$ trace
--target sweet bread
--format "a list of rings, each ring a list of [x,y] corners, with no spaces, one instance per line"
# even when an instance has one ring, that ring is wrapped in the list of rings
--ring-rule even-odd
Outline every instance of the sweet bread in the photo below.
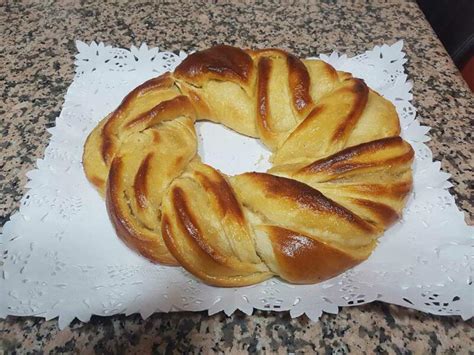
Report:
[[[173,72],[145,82],[126,96],[118,108],[101,121],[89,136],[84,147],[83,164],[87,178],[105,198],[110,218],[119,236],[126,244],[154,262],[181,266],[206,283],[218,286],[242,286],[257,283],[276,275],[291,283],[315,283],[332,277],[365,260],[376,246],[378,237],[400,217],[412,184],[413,148],[400,137],[399,119],[393,105],[368,87],[364,82],[319,60],[302,60],[280,49],[247,50],[221,45],[189,55]],[[260,139],[272,152],[272,168],[266,173],[250,172],[230,177],[201,162],[198,155],[194,122],[202,119],[218,122],[242,134]]]

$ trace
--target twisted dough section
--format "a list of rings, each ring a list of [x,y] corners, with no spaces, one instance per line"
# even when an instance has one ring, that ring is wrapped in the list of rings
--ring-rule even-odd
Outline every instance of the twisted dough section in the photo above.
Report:
[[[276,275],[292,283],[314,283],[335,276],[367,258],[375,247],[378,237],[399,218],[412,185],[413,149],[399,137],[399,120],[393,105],[350,74],[336,71],[329,65],[319,60],[301,60],[279,49],[247,50],[226,46],[218,46],[189,55],[174,71],[144,83],[127,95],[118,108],[98,124],[88,137],[84,149],[83,163],[87,178],[106,199],[109,215],[118,235],[132,248],[153,261],[170,265],[180,265],[205,282],[219,286],[241,286],[257,283]],[[266,173],[247,173],[230,177],[200,162],[197,152],[194,121],[205,118],[223,124],[242,134],[258,138],[271,150],[273,167]]]

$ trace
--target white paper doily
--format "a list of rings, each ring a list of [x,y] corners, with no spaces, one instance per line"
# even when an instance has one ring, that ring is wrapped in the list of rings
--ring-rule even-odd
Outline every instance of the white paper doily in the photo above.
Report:
[[[196,280],[182,269],[154,265],[128,249],[116,236],[107,216],[104,202],[86,180],[81,165],[82,148],[86,136],[99,120],[115,108],[130,90],[144,81],[174,68],[187,55],[182,51],[178,55],[143,46],[126,50],[94,43],[89,45],[78,41],[77,68],[74,80],[67,92],[63,108],[54,128],[48,129],[52,136],[44,158],[37,161],[37,169],[29,172],[28,193],[23,197],[20,209],[4,227],[0,241],[3,275],[0,279],[0,315],[39,316],[49,319],[59,316],[59,327],[64,327],[76,317],[87,322],[92,314],[103,315],[140,313],[144,318],[156,311],[207,310],[212,314],[221,311],[230,314],[238,309],[250,315],[254,308],[279,311],[289,310],[293,318],[304,313],[315,321],[324,312],[337,313],[339,306],[359,305],[377,300],[401,305],[436,314],[461,316],[466,320],[474,315],[473,284],[473,228],[466,225],[464,219],[447,190],[449,175],[440,171],[440,162],[432,162],[432,153],[426,145],[428,128],[420,125],[415,118],[416,111],[410,103],[412,86],[404,72],[405,55],[402,51],[402,41],[390,46],[377,47],[351,59],[336,53],[320,57],[340,70],[351,72],[394,103],[400,116],[403,137],[411,143],[416,152],[414,167],[414,190],[401,221],[390,229],[381,239],[378,247],[367,261],[338,277],[316,285],[295,286],[273,279],[255,286],[233,289],[210,287]],[[199,149],[205,161],[229,174],[247,170],[266,170],[268,154],[257,141],[231,133],[223,127],[208,123],[199,123],[198,127],[203,144]],[[238,145],[248,158],[244,161],[230,152],[221,156],[214,147],[222,147],[219,138],[232,148]]]

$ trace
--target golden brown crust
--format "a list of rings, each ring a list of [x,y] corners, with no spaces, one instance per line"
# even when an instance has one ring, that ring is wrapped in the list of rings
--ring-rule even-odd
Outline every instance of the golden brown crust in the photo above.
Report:
[[[270,126],[269,119],[270,112],[269,109],[269,104],[268,87],[272,68],[272,64],[269,58],[264,57],[259,60],[258,65],[257,93],[257,125],[259,129],[261,137],[264,138],[271,137],[272,131],[272,127]]]
[[[287,57],[287,61],[289,69],[289,86],[292,96],[294,108],[299,112],[306,111],[310,108],[313,103],[310,93],[310,77],[308,71],[302,61],[298,58],[294,56],[289,54]]]
[[[206,103],[206,102],[201,96],[198,92],[192,89],[187,89],[185,92],[187,95],[197,113],[197,117],[212,117],[210,108],[209,107]],[[184,88],[180,88],[183,90],[184,92]]]
[[[210,285],[222,287],[235,287],[251,285],[258,283],[270,278],[273,275],[269,272],[261,272],[244,275],[235,274],[235,275],[230,274],[227,268],[207,257],[207,254],[202,255],[202,250],[193,243],[191,243],[192,246],[187,245],[186,253],[192,253],[195,258],[200,261],[196,263],[192,263],[185,257],[185,253],[178,246],[174,237],[175,232],[172,228],[168,217],[164,217],[162,221],[162,233],[167,246],[172,253],[176,256],[180,263],[180,265],[197,277]],[[211,274],[205,271],[213,271]]]
[[[171,77],[170,73],[165,73],[164,75],[151,79],[140,85],[130,92],[122,101],[116,110],[111,114],[101,132],[102,138],[102,147],[101,145],[102,156],[105,162],[110,162],[113,156],[112,149],[113,151],[113,142],[112,138],[113,132],[113,125],[119,120],[121,115],[131,106],[136,98],[149,92],[152,90],[158,90],[163,88],[167,88],[173,85],[174,81]]]
[[[351,223],[354,227],[366,232],[373,232],[372,226],[350,211],[331,200],[327,198],[321,193],[308,185],[295,180],[273,175],[264,173],[246,173],[245,175],[249,177],[269,195],[277,196],[286,199],[294,201],[302,208],[316,212],[331,215],[335,215]]]
[[[138,86],[125,96],[121,103],[109,118],[106,127],[112,125],[119,115],[131,105],[137,97],[145,94],[150,91],[169,87],[173,85],[174,81],[172,78],[170,73],[166,73],[158,77],[153,78],[145,82]],[[107,128],[104,129],[107,130]]]
[[[352,199],[353,203],[371,210],[372,213],[376,215],[378,220],[382,222],[386,228],[391,225],[399,219],[399,215],[396,210],[395,210],[389,206],[382,203],[376,202],[366,199],[355,198],[357,199]]]
[[[134,116],[127,112],[136,107],[130,103],[134,100],[143,100],[146,94],[153,96],[154,90],[158,90],[158,96],[161,89],[167,88],[168,81],[171,80],[169,74],[164,74],[165,80],[157,80],[151,84],[144,85],[140,86],[140,90],[135,90],[134,95],[129,94],[124,104],[100,124],[94,130],[89,136],[85,145],[83,159],[85,172],[90,182],[103,194],[105,194],[105,183],[110,165],[122,141],[132,134],[167,121],[173,120],[180,117],[188,117],[194,120],[196,116],[195,108],[187,96],[177,95],[171,91],[164,95],[164,100],[154,104],[146,103],[151,108],[147,110],[140,109]],[[173,98],[168,99],[169,95]],[[160,139],[157,135],[156,139]]]
[[[366,105],[368,99],[368,95],[369,91],[367,86],[362,79],[351,79],[352,81],[351,86],[346,89],[352,93],[356,97],[355,102],[351,110],[346,117],[346,119],[340,123],[334,132],[332,136],[332,141],[336,141],[342,138],[347,136],[348,134],[353,128],[360,117],[362,112]]]
[[[195,137],[192,125],[193,121],[189,118],[181,118],[163,124],[158,127],[130,135],[121,145],[119,150],[112,162],[107,182],[106,201],[109,214],[118,235],[129,245],[134,245],[137,251],[153,261],[168,264],[176,264],[176,260],[169,252],[162,239],[160,221],[162,196],[170,183],[183,171],[194,156],[196,151]]]
[[[122,212],[118,207],[120,203],[118,200],[121,192],[117,188],[120,183],[121,175],[122,163],[120,158],[115,158],[112,164],[108,180],[108,187],[106,191],[106,197],[107,211],[117,234],[125,243],[129,247],[152,261],[161,263],[167,265],[179,265],[175,259],[163,246],[159,241],[147,238],[137,231],[133,224]]]
[[[138,129],[148,127],[153,124],[176,118],[181,116],[194,117],[194,108],[187,96],[180,95],[173,98],[173,99],[161,102],[150,110],[141,114],[124,125],[125,130],[126,129],[132,130],[138,126]]]
[[[103,127],[106,123],[110,115],[108,115],[98,123],[88,136],[84,145],[84,149],[82,159],[84,171],[87,178],[91,184],[95,187],[103,198],[105,195],[106,183],[109,166],[107,166],[103,160],[101,149],[101,132]]]
[[[105,191],[106,181],[102,179],[95,176],[91,176],[87,179],[89,179],[91,183],[100,189],[104,189]]]
[[[248,243],[250,237],[246,228],[240,205],[236,199],[231,188],[222,176],[212,168],[194,162],[194,166],[185,178],[177,179],[166,196],[163,209],[162,232],[164,240],[168,248],[182,266],[191,273],[213,285],[222,286],[243,286],[268,279],[272,274],[255,254],[253,243]],[[225,220],[222,232],[217,232],[211,227],[216,221]],[[202,201],[201,196],[203,190],[209,193],[209,201]],[[237,246],[232,246],[229,242],[237,242]],[[212,201],[211,194],[216,201]],[[195,202],[198,197],[200,202]],[[205,211],[211,205],[211,209]]]
[[[222,208],[222,214],[225,215],[231,214],[233,218],[242,222],[245,222],[243,213],[240,205],[236,198],[234,193],[231,187],[225,179],[219,174],[214,175],[214,180],[203,174],[197,171],[196,176],[197,178],[206,190],[211,193],[216,197],[219,207]]]
[[[315,283],[334,276],[357,264],[369,256],[382,232],[399,219],[413,183],[411,166],[414,156],[412,147],[399,137],[400,125],[395,108],[390,102],[370,89],[363,81],[318,60],[302,60],[280,49],[247,50],[221,45],[189,55],[173,72],[145,82],[127,95],[119,106],[92,131],[84,146],[83,163],[87,178],[105,197],[109,215],[119,237],[128,245],[152,261],[182,266],[195,276],[212,285],[228,287],[249,285],[268,279],[275,274],[292,283]],[[267,173],[248,173],[228,177],[196,159],[196,138],[192,123],[197,119],[205,119],[224,124],[240,133],[261,139],[273,152],[274,167]]]
[[[189,208],[183,191],[178,187],[176,187],[171,190],[172,204],[176,212],[178,223],[184,235],[191,242],[201,249],[203,252],[217,263],[225,264],[225,258],[210,245],[204,241],[204,239],[197,223]]]
[[[147,194],[148,196],[147,188],[147,184],[146,182],[150,165],[150,161],[153,157],[153,153],[149,153],[142,162],[135,177],[133,187],[138,205],[142,210],[148,206],[148,201]]]
[[[302,168],[299,172],[316,173],[322,171],[324,171],[330,174],[339,175],[358,169],[366,168],[383,164],[387,165],[402,164],[407,162],[411,162],[414,156],[414,152],[410,145],[405,142],[399,137],[389,137],[347,148],[327,158],[315,161],[309,165]],[[383,160],[363,162],[351,162],[351,160],[359,156],[369,154],[383,148],[389,148],[402,145],[407,148],[403,155]]]
[[[177,78],[197,83],[199,83],[210,78],[222,80],[227,80],[247,82],[250,80],[253,68],[253,62],[251,57],[244,51],[238,48],[225,45],[219,45],[208,49],[197,52],[189,56],[176,68],[174,73]]]
[[[316,105],[303,121],[290,132],[285,140],[273,157],[273,163],[277,165],[292,162],[311,160],[319,156],[324,156],[338,151],[344,148],[351,139],[351,135],[356,129],[365,111],[369,93],[368,88],[362,80],[351,78],[342,81],[330,94],[323,97]],[[365,135],[357,138],[364,141]],[[307,142],[312,142],[311,146]]]
[[[284,279],[292,283],[303,284],[307,284],[320,282],[339,274],[360,263],[361,261],[316,239],[291,230],[275,226],[261,226],[259,228],[265,231],[272,243],[273,250],[279,270],[278,274]]]

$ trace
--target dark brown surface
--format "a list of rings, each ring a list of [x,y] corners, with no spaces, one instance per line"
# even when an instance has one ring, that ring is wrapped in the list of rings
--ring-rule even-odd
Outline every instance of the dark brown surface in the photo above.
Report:
[[[203,81],[207,81],[211,78],[240,82],[246,82],[250,79],[253,67],[253,63],[251,57],[242,49],[226,45],[218,45],[211,48],[200,51],[187,57],[175,70],[175,75],[179,78],[185,80],[189,80],[194,84],[198,84]]]
[[[309,73],[302,61],[294,55],[287,55],[287,61],[289,72],[289,88],[290,88],[293,100],[293,104],[295,108],[298,112],[308,113],[308,109],[312,107],[313,102],[312,98],[310,94],[310,78]]]
[[[331,278],[360,263],[362,261],[351,257],[343,252],[336,249],[311,237],[306,236],[291,230],[275,226],[263,226],[259,229],[263,229],[268,235],[272,243],[273,250],[279,270],[278,274],[284,279],[292,283],[303,284],[309,284],[319,282]]]
[[[269,278],[271,274],[259,271],[256,267],[245,268],[246,264],[245,260],[238,260],[240,268],[218,247],[211,242],[212,236],[199,221],[196,215],[197,211],[189,201],[192,197],[188,191],[184,191],[180,186],[173,186],[169,192],[170,204],[170,209],[163,208],[162,231],[163,239],[171,253],[186,270],[208,284],[222,287],[251,285]]]
[[[342,91],[346,91],[353,96],[353,105],[347,115],[345,119],[338,127],[331,138],[331,141],[336,144],[339,141],[345,141],[354,128],[356,124],[361,116],[366,106],[368,98],[369,91],[367,86],[362,79],[350,79],[348,86],[340,90]]]
[[[324,196],[322,193],[306,184],[296,180],[264,173],[245,173],[244,176],[248,177],[247,183],[252,184],[256,191],[262,189],[263,193],[268,201],[267,203],[276,202],[279,200],[283,201],[297,209],[310,213],[314,213],[315,216],[324,216],[328,218],[340,219],[345,221],[353,230],[353,234],[361,236],[366,233],[368,237],[375,232],[373,226],[349,210]],[[339,223],[343,224],[345,222],[341,221]],[[331,230],[329,225],[327,229]]]
[[[266,57],[264,57],[259,60],[258,65],[257,104],[257,126],[261,132],[261,136],[266,137],[267,135],[271,135],[272,128],[269,121],[269,96],[268,89],[270,77],[272,69],[272,60]]]
[[[389,166],[396,164],[402,164],[413,161],[414,156],[414,152],[411,146],[399,137],[388,137],[350,147],[343,150],[328,157],[316,161],[300,169],[299,172],[304,173],[310,173],[325,172],[332,175],[333,174],[339,177],[345,173],[352,172],[355,170],[373,167],[378,165]],[[364,155],[367,155],[365,160],[370,159],[370,155],[378,151],[390,150],[392,148],[401,148],[402,152],[394,150],[395,157],[389,155],[386,159],[368,162],[364,162]]]
[[[209,174],[213,175],[212,179],[208,176],[200,172],[196,172],[196,177],[205,190],[214,197],[218,201],[215,205],[219,210],[221,216],[227,216],[233,220],[237,221],[244,226],[245,224],[243,212],[241,207],[230,185],[221,174],[214,170]]]
[[[336,51],[350,55],[360,53],[377,45],[403,40],[408,59],[406,66],[409,77],[413,82],[413,104],[417,108],[421,122],[431,126],[429,145],[436,159],[441,161],[443,170],[452,174],[453,192],[467,219],[472,221],[472,195],[473,165],[472,128],[474,124],[474,98],[414,1],[393,0],[349,3],[345,1],[314,3],[300,5],[208,3],[204,2],[134,3],[130,2],[116,5],[101,2],[73,1],[26,3],[3,1],[0,6],[0,93],[1,150],[0,159],[0,218],[2,225],[18,207],[27,180],[25,174],[34,167],[36,159],[42,156],[49,138],[46,128],[53,126],[62,106],[65,93],[74,76],[75,40],[89,41],[104,41],[110,45],[128,47],[144,42],[165,50],[181,50],[203,49],[219,42],[244,47],[274,47],[286,49],[300,57]],[[414,353],[466,353],[474,347],[473,321],[465,322],[458,317],[442,317],[429,315],[399,307],[376,304],[342,309],[338,315],[325,314],[317,324],[305,318],[291,319],[287,312],[273,313],[257,312],[251,317],[238,313],[230,317],[220,314],[210,317],[203,313],[156,314],[144,321],[137,316],[94,317],[90,323],[74,322],[71,327],[59,332],[56,320],[46,322],[40,319],[11,317],[0,323],[0,345],[7,353],[40,350],[47,352],[117,353],[155,351],[195,352],[277,350],[281,352],[314,351]]]

